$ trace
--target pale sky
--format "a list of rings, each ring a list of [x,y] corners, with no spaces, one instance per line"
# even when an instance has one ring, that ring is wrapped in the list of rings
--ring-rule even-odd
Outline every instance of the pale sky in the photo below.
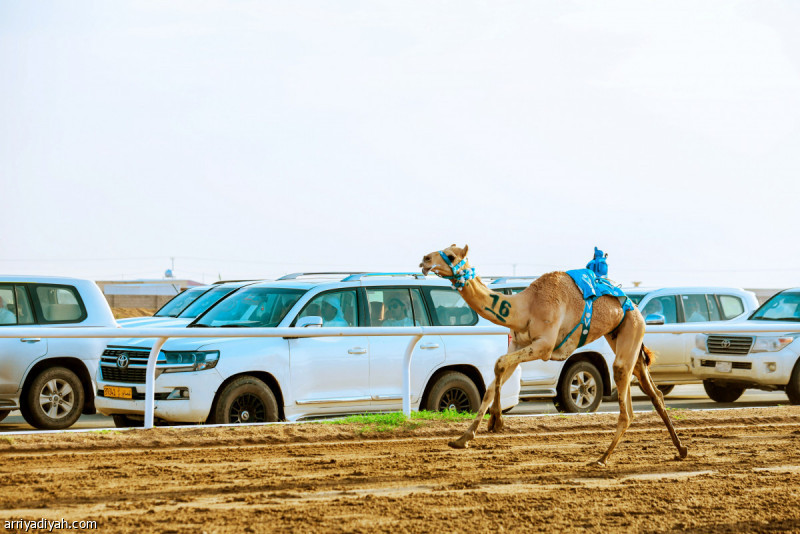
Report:
[[[174,263],[176,277],[198,280],[272,277],[295,270],[371,270],[416,271],[422,255],[454,243],[470,245],[470,260],[479,275],[531,274],[585,267],[596,245],[609,253],[610,278],[625,285],[725,285],[778,288],[800,285],[800,7],[796,2],[422,1],[38,2],[1,0],[0,5],[0,273],[80,276],[93,279],[159,278]]]

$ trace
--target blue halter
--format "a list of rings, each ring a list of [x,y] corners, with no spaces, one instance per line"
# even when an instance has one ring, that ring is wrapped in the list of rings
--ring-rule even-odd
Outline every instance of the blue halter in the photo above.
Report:
[[[466,258],[462,259],[459,263],[454,266],[443,251],[438,252],[446,264],[450,267],[453,274],[452,276],[447,276],[439,274],[440,277],[450,280],[457,289],[461,289],[467,285],[470,280],[475,278],[475,271],[473,267],[465,268],[466,262]]]

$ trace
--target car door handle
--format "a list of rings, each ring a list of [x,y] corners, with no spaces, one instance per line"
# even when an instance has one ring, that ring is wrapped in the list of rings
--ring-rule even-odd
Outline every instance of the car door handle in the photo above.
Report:
[[[24,343],[34,343],[39,342],[42,340],[39,338],[21,338],[20,341]]]
[[[359,347],[355,347],[348,350],[349,355],[350,354],[365,354],[367,353],[367,349]]]
[[[439,348],[439,344],[435,343],[429,343],[421,345],[420,344],[420,348],[423,349],[435,349]]]

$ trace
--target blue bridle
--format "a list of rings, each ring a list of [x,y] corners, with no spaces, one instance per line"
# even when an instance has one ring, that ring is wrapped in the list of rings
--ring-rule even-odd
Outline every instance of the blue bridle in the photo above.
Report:
[[[475,271],[473,267],[465,268],[466,262],[466,258],[462,259],[458,264],[453,265],[447,256],[443,251],[438,251],[444,261],[450,268],[453,274],[452,276],[447,276],[436,273],[438,275],[443,278],[450,280],[457,289],[461,289],[467,285],[470,280],[475,278]]]

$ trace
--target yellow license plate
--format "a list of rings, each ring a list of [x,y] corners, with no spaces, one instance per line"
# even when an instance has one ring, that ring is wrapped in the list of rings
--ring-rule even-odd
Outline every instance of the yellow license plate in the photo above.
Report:
[[[109,398],[113,398],[132,399],[132,388],[124,387],[109,386],[105,386],[103,396]]]

